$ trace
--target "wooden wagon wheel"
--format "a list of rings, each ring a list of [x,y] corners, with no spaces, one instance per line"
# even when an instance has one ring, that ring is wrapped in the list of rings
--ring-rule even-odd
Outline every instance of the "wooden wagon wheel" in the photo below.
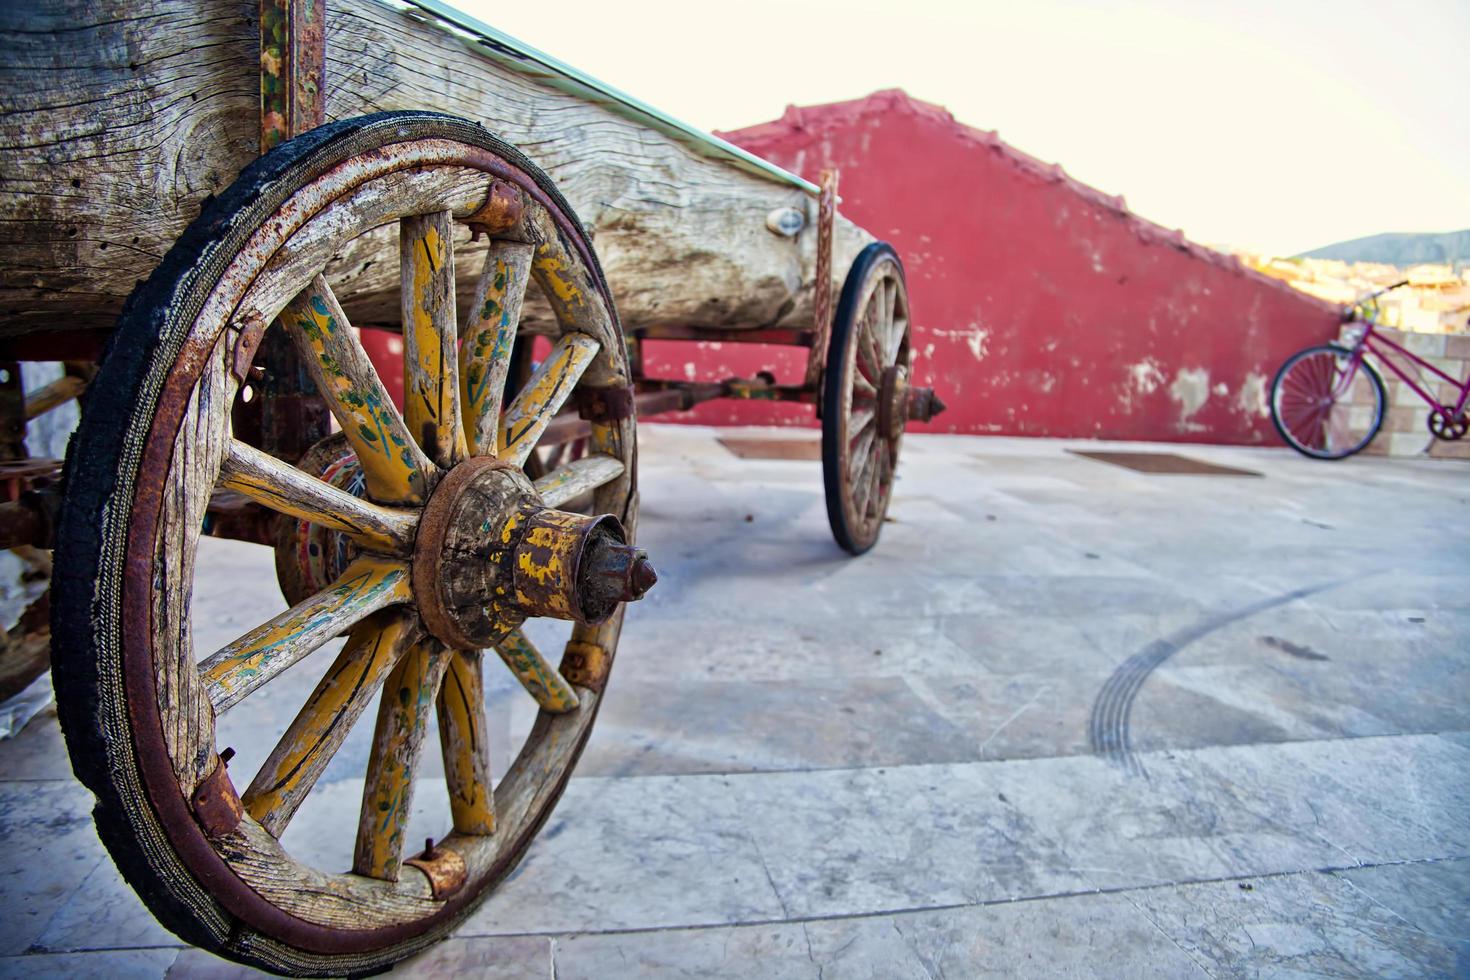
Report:
[[[824,484],[830,525],[838,545],[854,554],[864,553],[876,543],[889,505],[900,444],[909,410],[910,330],[908,296],[901,263],[890,244],[879,242],[867,246],[856,258],[846,278],[834,317],[822,391],[822,435]]]
[[[521,155],[474,124],[433,113],[391,113],[331,124],[281,146],[250,166],[224,195],[210,203],[128,305],[73,444],[59,538],[54,623],[60,716],[76,771],[98,797],[97,828],[120,867],[157,916],[184,938],[232,958],[284,972],[337,976],[377,970],[443,936],[513,867],[558,799],[590,731],[619,635],[623,601],[639,597],[655,576],[629,543],[637,513],[633,419],[594,423],[588,455],[533,482],[520,469],[545,426],[578,385],[621,389],[629,382],[622,334],[588,238],[547,178]],[[293,570],[298,604],[218,650],[194,650],[189,609],[198,539],[212,492],[242,493],[330,552]],[[295,467],[231,438],[230,413],[266,325],[291,335],[342,429],[334,456],[330,439]],[[349,290],[338,300],[322,271],[353,242],[398,228],[407,400],[400,416],[348,325]],[[357,717],[375,700],[378,714],[360,813],[343,815],[357,842],[351,872],[313,867],[289,853],[279,838]],[[249,696],[314,649],[345,633],[345,645],[257,773],[242,773],[239,794],[214,733],[218,714],[252,710]],[[518,757],[491,785],[480,650],[492,649],[542,709]],[[453,828],[421,854],[403,840],[425,728],[436,710]],[[527,281],[536,280],[557,315],[553,351],[518,393],[503,384]],[[491,237],[464,326],[455,317],[455,223]],[[519,628],[532,615],[574,621],[561,665],[554,669]],[[598,518],[552,509],[590,489]]]

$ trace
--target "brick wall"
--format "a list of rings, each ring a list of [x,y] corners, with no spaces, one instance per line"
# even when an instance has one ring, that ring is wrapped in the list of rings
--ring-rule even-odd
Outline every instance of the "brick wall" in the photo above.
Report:
[[[1370,454],[1394,456],[1409,456],[1426,454],[1431,457],[1470,459],[1470,436],[1458,442],[1448,442],[1436,439],[1428,431],[1429,408],[1416,392],[1403,382],[1386,365],[1376,364],[1384,378],[1388,396],[1388,406],[1381,432],[1364,451]],[[1470,373],[1470,336],[1414,333],[1379,327],[1377,334],[1403,346],[1451,376],[1463,379]],[[1396,360],[1409,376],[1418,378],[1422,375],[1421,387],[1436,394],[1442,403],[1453,404],[1458,396],[1457,389],[1404,358],[1396,356]],[[1355,398],[1368,398],[1367,389],[1355,389]],[[1350,324],[1339,338],[1346,342],[1346,334],[1353,328]]]

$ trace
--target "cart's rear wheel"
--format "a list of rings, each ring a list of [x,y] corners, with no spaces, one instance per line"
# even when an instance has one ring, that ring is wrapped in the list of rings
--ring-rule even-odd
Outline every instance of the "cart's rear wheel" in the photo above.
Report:
[[[263,156],[203,212],[127,306],[69,456],[55,590],[56,680],[63,727],[76,772],[97,796],[97,828],[125,875],[163,922],[187,939],[238,960],[289,973],[339,975],[377,970],[443,936],[514,866],[555,803],[590,732],[618,639],[622,605],[652,585],[652,568],[626,541],[637,518],[633,419],[595,422],[587,457],[532,482],[521,469],[542,431],[578,386],[626,387],[624,338],[587,237],[546,177],[516,151],[469,122],[429,113],[390,113],[322,127]],[[225,488],[273,511],[302,551],[281,584],[301,602],[217,651],[194,648],[190,609],[196,555],[211,496]],[[266,325],[290,334],[343,431],[307,455],[300,469],[231,438],[231,410]],[[398,231],[407,405],[399,415],[343,313],[364,299],[339,282],[341,304],[323,272],[356,241]],[[281,835],[359,715],[375,700],[377,719],[360,811],[344,815],[343,834],[356,840],[351,871],[315,867],[282,845]],[[342,650],[256,772],[227,772],[215,720],[226,711],[252,712],[251,695],[315,649],[345,634]],[[492,648],[542,709],[518,756],[492,786],[479,651]],[[403,839],[425,730],[436,712],[453,825],[422,854]],[[552,353],[518,392],[504,385],[522,295],[534,279],[558,315]],[[549,665],[519,627],[534,615],[573,621],[560,670]],[[485,265],[463,326],[455,315],[455,264]],[[591,489],[597,519],[553,509]],[[459,224],[491,238],[472,251]]]
[[[910,330],[908,296],[902,266],[892,246],[878,241],[866,247],[855,260],[845,280],[833,322],[822,392],[823,473],[829,522],[837,544],[853,554],[863,554],[877,542],[889,505],[900,443],[909,411]]]

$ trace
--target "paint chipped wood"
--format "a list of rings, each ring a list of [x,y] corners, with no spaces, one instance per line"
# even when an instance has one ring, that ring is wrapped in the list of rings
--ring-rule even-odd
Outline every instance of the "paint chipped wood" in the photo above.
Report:
[[[460,373],[465,424],[472,452],[483,455],[496,455],[501,411],[514,342],[521,319],[522,304],[529,284],[533,245],[513,242],[493,242],[489,249],[467,318],[460,350]]]
[[[367,547],[398,554],[411,554],[418,521],[417,511],[384,507],[360,498],[242,442],[231,439],[221,469],[220,486],[239,492],[271,510],[350,535]]]
[[[451,659],[449,650],[436,640],[423,639],[412,647],[389,676],[383,688],[365,784],[352,870],[358,875],[397,881],[402,860],[414,789],[416,770],[428,722],[445,672]]]
[[[455,294],[452,214],[446,212],[401,219],[399,232],[405,384],[405,423],[428,457],[439,466],[447,468],[468,455],[461,421],[457,347],[458,341]]]
[[[246,811],[274,836],[279,837],[351,730],[364,708],[369,704],[406,651],[423,635],[411,614],[385,610],[355,626],[343,648],[263,764],[242,797]]]
[[[217,651],[200,666],[200,672],[216,711],[225,711],[335,636],[377,610],[393,604],[409,602],[412,598],[410,571],[405,562],[365,555],[352,563],[333,586],[305,600]]]
[[[572,393],[578,381],[591,365],[600,345],[595,339],[579,333],[569,333],[560,338],[544,361],[539,365],[523,389],[507,407],[501,420],[498,456],[522,466],[534,449],[541,434]]]
[[[619,477],[626,470],[621,461],[613,456],[599,453],[572,460],[545,476],[533,482],[546,507],[556,508]]]
[[[455,650],[451,653],[445,677],[438,696],[437,707],[442,756],[454,829],[460,833],[480,835],[491,834],[495,828],[495,814],[482,674],[482,655],[480,651]]]
[[[437,469],[410,434],[325,279],[319,275],[283,311],[280,319],[300,347],[304,361],[362,464],[371,498],[381,503],[423,503]]]

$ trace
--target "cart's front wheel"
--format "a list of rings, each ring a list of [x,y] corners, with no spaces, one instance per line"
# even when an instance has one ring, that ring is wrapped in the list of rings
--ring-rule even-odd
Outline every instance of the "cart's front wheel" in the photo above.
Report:
[[[333,124],[276,148],[208,207],[128,304],[70,453],[55,592],[56,678],[63,727],[76,771],[98,797],[97,828],[125,875],[162,921],[185,938],[227,956],[282,972],[336,976],[378,970],[441,937],[513,868],[555,803],[590,732],[619,635],[622,605],[653,585],[652,567],[631,545],[637,507],[633,418],[594,419],[586,455],[532,481],[522,469],[543,431],[579,387],[626,389],[628,373],[622,334],[588,238],[547,178],[520,154],[471,123],[429,113],[392,113]],[[201,534],[224,491],[269,513],[288,608],[216,650],[195,648],[191,600]],[[293,466],[233,438],[230,419],[265,329],[288,333],[342,429]],[[341,814],[351,869],[319,866],[284,833],[361,714],[377,702],[360,806]],[[541,710],[515,760],[492,781],[481,651],[490,649]],[[436,719],[451,823],[422,852],[405,838],[430,716]],[[403,317],[406,408],[398,412],[349,325],[348,314],[376,318],[385,308]],[[524,290],[534,280],[557,315],[551,353],[519,389],[505,385]],[[275,730],[256,693],[338,636],[346,639],[291,722]],[[569,638],[558,670],[521,627],[537,616],[566,621]],[[397,236],[398,273],[373,293],[363,257],[391,249]],[[252,716],[237,732],[233,768],[215,724],[228,711]],[[456,316],[457,267],[474,290],[471,308]],[[594,517],[556,509],[560,503],[591,492]]]
[[[911,386],[910,318],[908,296],[902,265],[891,245],[875,241],[858,254],[845,280],[834,317],[822,387],[822,437],[824,486],[830,526],[837,544],[854,555],[864,553],[876,543],[888,510],[903,432],[908,419],[927,421],[945,407],[931,389]]]

